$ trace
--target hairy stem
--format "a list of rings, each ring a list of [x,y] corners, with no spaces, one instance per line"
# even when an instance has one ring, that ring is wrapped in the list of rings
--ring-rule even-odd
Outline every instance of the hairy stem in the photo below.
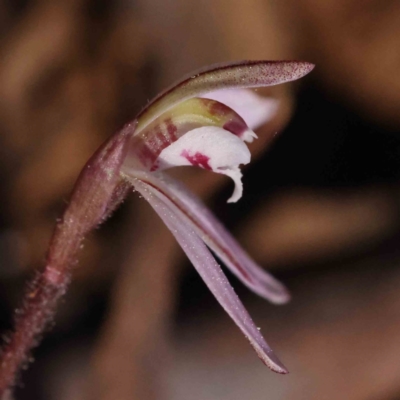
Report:
[[[0,398],[7,398],[16,380],[18,373],[22,366],[28,362],[31,349],[37,345],[41,336],[53,318],[58,301],[65,293],[71,278],[71,272],[83,240],[87,233],[105,220],[126,195],[128,186],[121,178],[119,172],[123,160],[126,154],[127,142],[135,128],[135,124],[128,124],[118,133],[109,139],[95,154],[86,165],[79,177],[72,194],[70,202],[62,218],[57,224],[48,250],[45,267],[28,286],[21,308],[16,311],[14,330],[9,336],[1,353],[0,362]]]

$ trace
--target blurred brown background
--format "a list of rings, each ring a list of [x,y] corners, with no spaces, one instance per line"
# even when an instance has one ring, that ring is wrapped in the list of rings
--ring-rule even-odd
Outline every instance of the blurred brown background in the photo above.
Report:
[[[293,301],[288,305],[275,308],[255,296],[228,275],[255,320],[291,372],[288,376],[275,375],[262,365],[239,332],[206,289],[169,234],[145,203],[132,195],[106,224],[87,240],[72,286],[58,313],[54,327],[34,354],[35,361],[22,376],[15,398],[42,400],[96,399],[101,400],[155,399],[348,400],[400,400],[400,188],[400,1],[378,0],[169,0],[1,0],[0,5],[0,283],[0,322],[3,330],[10,329],[12,312],[22,295],[24,283],[41,264],[54,223],[66,204],[69,192],[81,168],[100,143],[134,115],[157,91],[190,70],[215,62],[244,59],[304,59],[318,65],[311,75],[300,82],[261,91],[280,100],[280,108],[274,119],[259,131],[260,139],[251,146],[255,161],[245,170],[243,199],[236,206],[224,203],[232,186],[222,177],[186,170],[180,175],[192,189],[204,198],[257,261],[274,273],[293,291]]]

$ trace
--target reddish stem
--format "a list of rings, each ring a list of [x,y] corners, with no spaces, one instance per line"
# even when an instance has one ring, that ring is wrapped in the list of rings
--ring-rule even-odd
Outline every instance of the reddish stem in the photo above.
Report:
[[[0,397],[4,398],[8,396],[15,383],[17,375],[22,366],[28,362],[30,351],[38,344],[40,337],[48,326],[54,315],[58,301],[65,293],[71,278],[71,272],[83,240],[87,233],[106,219],[115,208],[123,199],[127,192],[127,184],[121,179],[119,171],[127,150],[127,143],[135,128],[136,124],[128,124],[118,133],[109,139],[95,154],[89,161],[81,173],[74,188],[69,205],[65,211],[62,219],[58,222],[52,237],[47,255],[45,267],[28,286],[21,308],[15,312],[15,323],[14,330],[8,338],[1,353],[0,362]]]

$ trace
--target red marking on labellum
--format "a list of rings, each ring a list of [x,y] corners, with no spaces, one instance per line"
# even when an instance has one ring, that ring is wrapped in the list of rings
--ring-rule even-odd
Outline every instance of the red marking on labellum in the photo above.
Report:
[[[133,138],[131,145],[131,152],[136,155],[143,165],[153,171],[157,170],[159,167],[157,164],[157,159],[160,153],[167,147],[178,139],[178,129],[171,119],[169,118],[152,128],[144,135]]]
[[[144,166],[149,166],[154,163],[158,156],[153,150],[152,146],[150,145],[148,141],[143,140],[143,138],[139,137],[134,137],[131,142],[129,152],[132,156],[137,157]]]
[[[218,117],[229,118],[229,120],[223,125],[223,129],[229,131],[240,138],[247,129],[247,126],[244,120],[233,110],[224,104],[214,100],[204,98],[201,99],[208,109],[209,113]]]
[[[247,126],[244,121],[236,120],[230,120],[223,125],[223,129],[224,129],[239,137],[242,137],[244,133],[247,129]]]
[[[154,136],[143,142],[141,146],[138,150],[140,155],[141,160],[145,161],[145,165],[153,164],[157,158],[160,152],[158,149],[159,145],[159,144],[157,140]]]
[[[150,171],[150,172],[154,172],[154,171],[158,170],[159,166],[157,162],[156,162],[151,166]]]
[[[140,155],[143,160],[154,162],[154,161],[157,157],[157,154],[152,151],[146,144],[143,144]]]
[[[187,150],[183,150],[181,154],[181,156],[185,158],[194,166],[200,167],[205,169],[210,170],[212,169],[209,164],[208,162],[211,158],[197,151],[194,155],[190,155],[188,151]]]
[[[169,118],[164,121],[164,122],[166,126],[169,137],[169,139],[171,143],[176,141],[177,139],[177,130],[178,132],[177,126],[173,123],[171,118]]]
[[[154,131],[154,134],[156,138],[158,141],[158,146],[156,149],[157,152],[160,152],[170,144],[169,140],[163,132],[161,128],[161,126],[157,126]]]
[[[210,114],[218,116],[224,116],[232,112],[232,110],[224,104],[214,100],[204,99],[202,100],[209,100],[206,104],[210,113]]]

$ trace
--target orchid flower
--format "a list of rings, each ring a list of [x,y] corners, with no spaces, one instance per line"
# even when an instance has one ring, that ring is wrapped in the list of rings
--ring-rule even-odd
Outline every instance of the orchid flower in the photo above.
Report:
[[[23,306],[17,315],[14,332],[2,353],[0,379],[0,395],[14,384],[16,374],[53,314],[58,299],[63,295],[70,280],[71,267],[85,235],[107,218],[132,187],[148,201],[170,230],[212,293],[248,339],[262,361],[277,373],[287,373],[286,369],[274,354],[235,293],[209,249],[213,251],[244,284],[256,293],[274,303],[285,303],[290,297],[283,286],[253,261],[198,198],[163,172],[169,168],[178,166],[191,165],[230,177],[236,186],[228,202],[238,202],[243,191],[239,166],[250,162],[250,153],[245,143],[257,137],[253,131],[272,116],[277,102],[261,97],[247,89],[279,84],[300,78],[314,69],[311,63],[292,61],[249,61],[225,65],[214,66],[192,74],[166,90],[149,103],[134,120],[106,142],[89,161],[80,175],[63,218],[58,222],[50,244],[45,268],[30,286]]]

